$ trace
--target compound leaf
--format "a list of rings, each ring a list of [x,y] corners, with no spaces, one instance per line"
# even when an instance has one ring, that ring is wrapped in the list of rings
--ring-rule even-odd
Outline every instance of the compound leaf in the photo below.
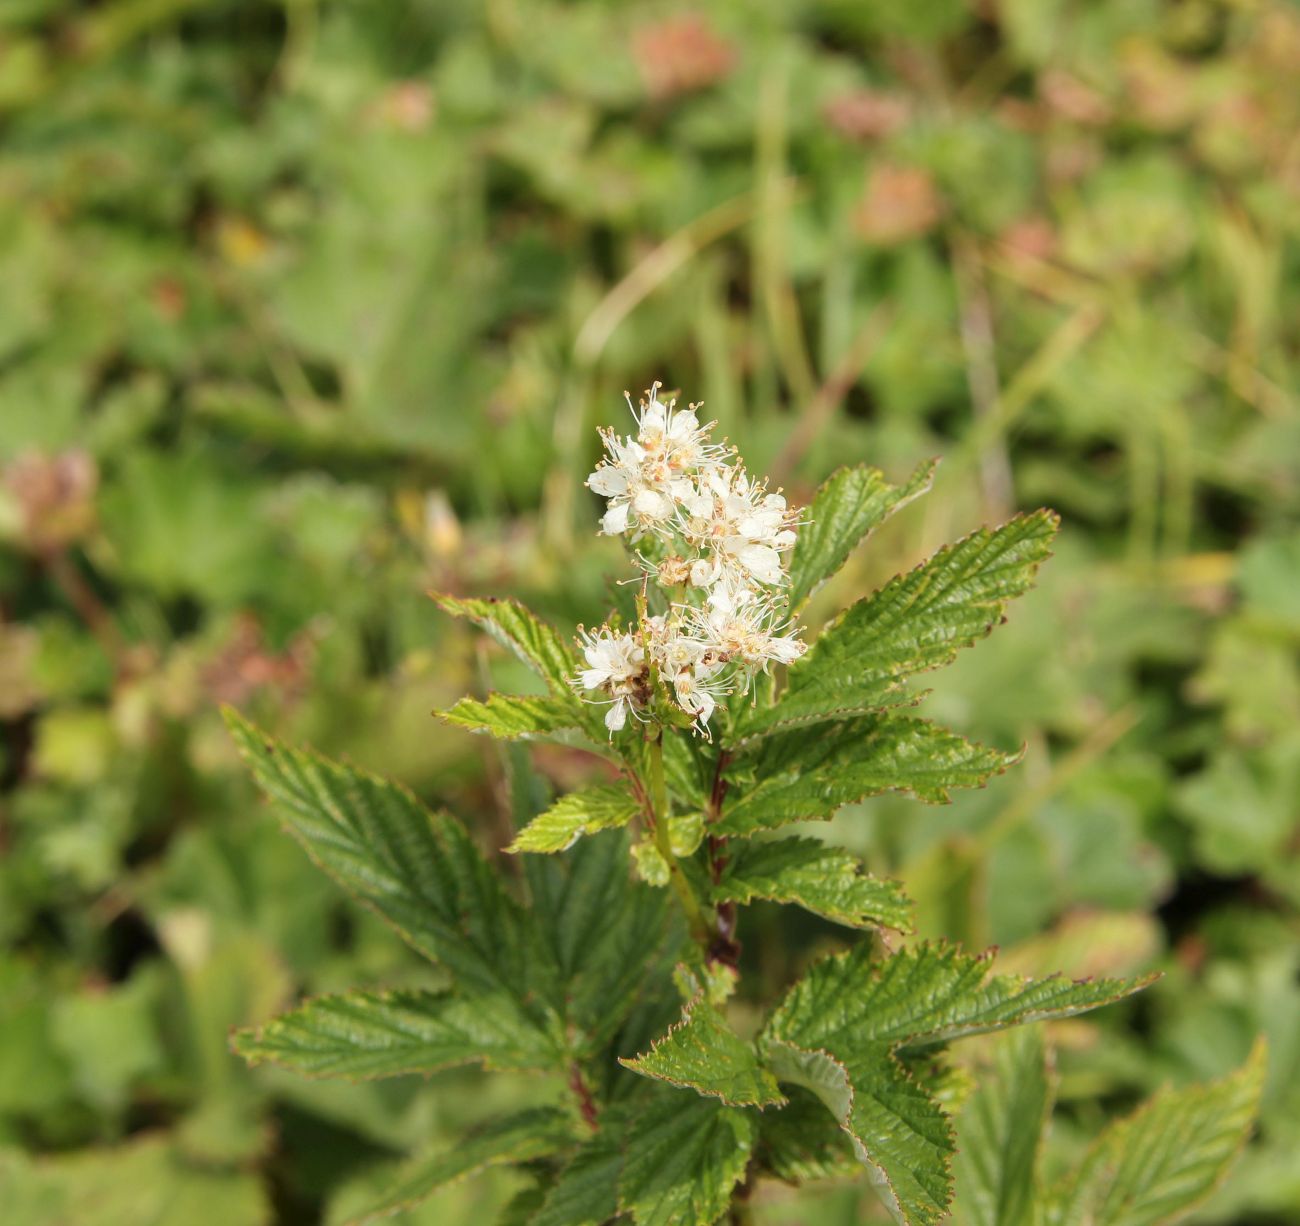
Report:
[[[882,926],[900,931],[911,931],[913,906],[898,883],[865,875],[859,860],[849,852],[810,838],[788,838],[766,842],[749,842],[737,846],[712,894],[714,902],[731,901],[744,904],[758,898],[799,905],[828,919],[852,927]]]

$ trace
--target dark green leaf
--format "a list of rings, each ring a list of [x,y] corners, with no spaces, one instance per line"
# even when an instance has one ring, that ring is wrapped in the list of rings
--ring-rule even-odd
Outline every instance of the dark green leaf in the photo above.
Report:
[[[608,1111],[600,1123],[600,1131],[582,1146],[560,1174],[531,1226],[600,1226],[618,1215],[618,1182],[623,1163],[623,1133],[625,1121]]]
[[[504,991],[520,1001],[532,998],[546,969],[536,957],[532,930],[462,826],[448,815],[431,813],[408,791],[391,782],[312,754],[282,747],[232,711],[226,711],[227,724],[262,789],[276,805],[283,822],[317,864],[347,890],[382,916],[422,955],[445,964],[465,989],[488,994]]]
[[[748,903],[757,898],[796,904],[833,921],[853,927],[881,926],[910,932],[912,924],[912,904],[897,883],[867,876],[857,858],[847,851],[807,838],[789,838],[767,842],[752,841],[737,846],[712,893],[714,900]]]
[[[790,610],[796,615],[814,592],[844,565],[852,551],[892,513],[928,489],[937,463],[930,461],[920,465],[904,484],[892,487],[878,470],[864,466],[839,469],[819,488],[809,510],[809,521],[800,529],[790,562]]]
[[[755,1142],[757,1127],[755,1113],[723,1105],[716,1100],[667,1091],[638,1109],[626,1137],[625,1159],[619,1183],[619,1208],[632,1214],[639,1226],[709,1226],[726,1212],[735,1186],[743,1176]]]
[[[629,870],[628,839],[622,832],[612,832],[597,839],[584,840],[563,857],[526,860],[538,938],[545,944],[565,986],[564,1011],[571,1044],[578,1052],[594,1052],[618,1029],[644,987],[648,965],[665,943],[670,902],[665,894],[632,879]]]
[[[787,1085],[788,1103],[782,1108],[762,1112],[759,1121],[761,1155],[764,1165],[777,1178],[796,1185],[813,1180],[853,1177],[860,1172],[861,1167],[848,1134],[835,1120],[815,1094],[803,1087],[791,1083]]]
[[[477,1060],[492,1069],[548,1069],[556,1065],[556,1050],[506,996],[466,998],[418,990],[381,993],[359,992],[316,998],[258,1028],[237,1032],[232,1046],[253,1065],[267,1060],[311,1077],[375,1078],[436,1071]]]

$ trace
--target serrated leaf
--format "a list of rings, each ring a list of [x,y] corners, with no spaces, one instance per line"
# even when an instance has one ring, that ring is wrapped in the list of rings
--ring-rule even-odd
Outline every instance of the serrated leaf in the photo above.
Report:
[[[906,678],[950,663],[960,650],[987,635],[1002,618],[1007,602],[1029,589],[1039,566],[1048,556],[1060,520],[1052,512],[1040,511],[1013,519],[997,528],[980,530],[943,549],[908,574],[899,576],[840,615],[788,670],[786,688],[776,705],[747,707],[738,724],[740,739],[765,734],[781,727],[845,717],[910,701]]]
[[[795,1185],[814,1180],[851,1177],[861,1171],[861,1166],[849,1137],[817,1097],[804,1087],[791,1083],[787,1086],[788,1104],[782,1108],[762,1112],[759,1121],[759,1137],[763,1164],[776,1178]]]
[[[531,852],[548,853],[561,851],[573,845],[582,835],[626,825],[640,810],[641,806],[627,782],[598,785],[567,794],[530,822],[506,850],[513,852]]]
[[[258,1028],[238,1031],[231,1046],[253,1065],[269,1061],[310,1077],[380,1078],[413,1073],[425,1074],[474,1061],[496,1070],[549,1069],[557,1062],[554,1048],[506,996],[462,998],[446,993],[413,990],[381,993],[360,991],[316,998]]]
[[[842,567],[853,550],[886,518],[929,488],[937,462],[929,461],[919,466],[902,486],[891,486],[880,471],[863,465],[836,470],[818,490],[809,509],[809,522],[801,527],[790,561],[790,610],[796,615],[815,591]]]
[[[573,703],[552,697],[509,695],[493,691],[484,701],[464,697],[447,710],[439,712],[439,718],[452,725],[507,740],[544,738],[579,728],[578,712]]]
[[[996,1037],[991,1068],[981,1069],[976,1088],[957,1119],[957,1153],[954,1166],[958,1220],[973,1226],[1025,1226],[1032,1221],[1038,1158],[1052,1106],[1052,1093],[1041,1026],[1027,1026]]]
[[[602,1119],[599,1132],[583,1145],[560,1174],[530,1226],[600,1226],[618,1215],[618,1181],[623,1167],[622,1122],[610,1112]]]
[[[736,767],[753,773],[753,786],[733,790],[712,830],[718,834],[743,835],[797,821],[830,817],[840,806],[891,790],[908,792],[929,803],[946,803],[950,789],[980,786],[1018,760],[1019,754],[1008,754],[979,745],[927,721],[897,715],[885,714],[863,716],[816,731],[796,728],[780,732],[739,756]]]
[[[748,903],[759,898],[798,905],[823,917],[853,927],[879,926],[910,932],[912,924],[912,905],[898,883],[865,875],[859,860],[849,852],[808,838],[788,838],[769,842],[737,844],[719,882],[711,889],[714,902]]]
[[[493,1166],[533,1161],[562,1151],[573,1144],[572,1122],[564,1113],[551,1108],[537,1108],[489,1125],[458,1143],[455,1147],[415,1159],[403,1169],[392,1188],[379,1200],[351,1219],[348,1226],[361,1226],[418,1204],[437,1189]]]
[[[593,1053],[618,1029],[644,987],[648,962],[665,942],[670,911],[667,895],[632,880],[628,870],[628,839],[618,831],[597,839],[585,840],[563,857],[527,859],[526,866],[539,939],[545,944],[565,986],[563,1009],[575,1054]]]
[[[779,1078],[802,1085],[816,1093],[851,1136],[861,1159],[877,1173],[882,1187],[906,1222],[930,1226],[946,1212],[951,1190],[950,1160],[954,1147],[951,1127],[938,1105],[904,1067],[896,1055],[902,1048],[932,1045],[953,1038],[1049,1017],[1069,1016],[1119,998],[1143,985],[1113,981],[1077,982],[1058,977],[1037,981],[990,975],[989,957],[973,957],[944,946],[921,945],[873,963],[867,943],[817,963],[777,1008],[760,1037],[759,1048]]]
[[[534,669],[558,697],[579,705],[569,686],[569,679],[576,673],[577,663],[569,646],[554,628],[541,620],[523,605],[512,599],[490,598],[464,599],[433,592],[432,598],[440,608],[452,615],[469,619]]]
[[[620,1058],[619,1063],[634,1072],[712,1097],[732,1106],[764,1106],[785,1103],[775,1079],[761,1063],[753,1045],[740,1038],[727,1024],[719,1011],[701,993],[687,1004],[679,1021],[646,1052],[632,1059]]]
[[[1242,1068],[1216,1083],[1158,1094],[1128,1118],[1110,1126],[1093,1144],[1081,1165],[1056,1196],[1048,1218],[1052,1226],[1157,1226],[1177,1220],[1194,1208],[1219,1185],[1249,1135],[1257,1111],[1266,1065],[1266,1052],[1261,1039]]]
[[[722,1105],[719,1101],[667,1091],[638,1109],[627,1132],[625,1158],[619,1182],[619,1208],[631,1214],[638,1226],[710,1226],[727,1211],[734,1187],[745,1173],[757,1132],[754,1112]]]
[[[502,991],[520,1001],[530,1001],[529,1012],[541,1026],[545,1017],[536,996],[547,968],[537,956],[533,930],[460,823],[447,815],[431,813],[408,791],[391,782],[306,752],[284,748],[231,710],[226,712],[228,727],[261,788],[275,804],[286,827],[318,865],[348,891],[387,920],[412,947],[430,959],[443,963],[466,990],[488,994]]]

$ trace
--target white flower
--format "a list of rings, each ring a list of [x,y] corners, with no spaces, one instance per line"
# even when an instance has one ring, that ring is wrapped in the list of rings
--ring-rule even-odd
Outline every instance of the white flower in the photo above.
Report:
[[[776,586],[786,582],[781,555],[794,545],[797,514],[789,509],[781,493],[767,493],[765,483],[751,481],[743,469],[718,464],[706,469],[686,499],[677,523],[688,544],[702,555],[691,571],[692,583],[710,587],[721,581]]]
[[[601,529],[608,535],[620,535],[631,530],[632,540],[648,533],[666,538],[672,536],[674,518],[680,501],[692,492],[692,478],[703,464],[710,463],[725,454],[725,448],[707,442],[710,425],[701,427],[693,407],[683,411],[674,410],[675,401],[665,403],[658,400],[659,383],[655,382],[637,408],[626,397],[639,429],[636,438],[621,438],[608,428],[600,432],[608,455],[587,478],[586,486],[609,500]]]
[[[706,608],[686,608],[687,623],[692,633],[720,660],[738,662],[751,672],[765,670],[770,663],[790,664],[804,653],[807,646],[792,634],[782,634],[790,622],[780,620],[780,610],[773,600],[748,588],[720,582],[710,593]]]
[[[580,630],[578,639],[587,667],[581,670],[574,680],[577,687],[587,691],[600,690],[609,696],[610,707],[603,720],[611,734],[625,726],[628,710],[637,715],[645,700],[647,687],[647,672],[644,648],[636,635],[615,633],[606,625],[594,631]]]

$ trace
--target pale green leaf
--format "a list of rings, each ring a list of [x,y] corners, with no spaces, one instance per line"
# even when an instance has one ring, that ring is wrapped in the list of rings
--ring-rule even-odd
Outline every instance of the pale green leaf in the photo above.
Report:
[[[766,1106],[785,1102],[771,1073],[762,1066],[752,1044],[742,1039],[729,1027],[719,1011],[701,994],[687,1004],[679,1021],[646,1052],[632,1059],[619,1059],[623,1066],[644,1076],[668,1082],[734,1106]]]
[[[567,794],[530,822],[519,834],[507,850],[511,852],[524,851],[546,853],[562,851],[574,844],[583,835],[626,825],[640,810],[641,806],[626,782],[594,786]]]
[[[796,615],[813,593],[844,565],[852,551],[893,512],[928,490],[937,462],[929,461],[920,465],[902,486],[891,486],[878,470],[862,465],[836,470],[818,490],[809,509],[809,521],[800,528],[789,566],[791,611]]]
[[[756,1140],[756,1115],[751,1111],[728,1107],[713,1099],[667,1091],[639,1107],[627,1132],[625,1158],[619,1182],[619,1207],[631,1213],[638,1226],[710,1226],[728,1210],[734,1188],[743,1176]]]
[[[900,1050],[1043,1018],[1069,1016],[1119,998],[1143,985],[1106,980],[1077,982],[1058,977],[1037,981],[990,975],[990,961],[943,946],[921,945],[875,962],[866,943],[849,952],[822,960],[787,995],[764,1029],[758,1048],[779,1077],[814,1091],[850,1134],[859,1155],[875,1174],[884,1193],[908,1223],[930,1226],[946,1212],[951,1195],[950,1161],[954,1146],[951,1128],[940,1107],[896,1058]]]
[[[736,768],[753,771],[753,786],[732,789],[713,831],[719,834],[745,834],[802,820],[828,818],[842,805],[891,790],[908,792],[929,803],[946,803],[950,789],[980,786],[1018,760],[1019,755],[989,749],[924,720],[889,714],[863,716],[819,730],[789,729],[750,748],[736,760]]]
[[[943,549],[908,574],[899,576],[840,615],[788,670],[786,689],[775,706],[751,706],[741,716],[737,736],[747,739],[785,726],[837,719],[910,701],[906,678],[950,663],[960,650],[989,633],[1002,618],[1007,602],[1029,589],[1039,566],[1048,556],[1059,520],[1052,512],[1042,511],[1017,517],[997,528],[980,530]]]
[[[465,599],[442,594],[433,594],[433,598],[440,608],[452,615],[469,619],[532,667],[557,696],[579,705],[569,686],[569,680],[575,675],[578,666],[572,650],[555,629],[538,618],[520,603],[511,599],[493,598]]]
[[[478,1132],[459,1141],[454,1147],[414,1159],[400,1172],[394,1185],[382,1198],[351,1219],[348,1226],[361,1226],[418,1204],[437,1189],[494,1166],[527,1162],[547,1157],[567,1149],[574,1142],[572,1121],[563,1112],[550,1108],[537,1108],[489,1125]]]
[[[1074,1175],[1065,1182],[1048,1217],[1053,1226],[1161,1226],[1187,1214],[1217,1187],[1248,1138],[1257,1111],[1266,1067],[1266,1049],[1260,1040],[1242,1068],[1218,1082],[1160,1094],[1101,1134]]]
[[[712,889],[714,902],[731,901],[746,904],[757,898],[798,905],[835,922],[854,927],[880,926],[910,932],[912,925],[912,905],[898,883],[865,875],[859,860],[849,852],[809,838],[788,838],[766,842],[749,842],[735,847],[719,882]]]
[[[470,698],[461,699],[449,709],[439,713],[439,717],[449,724],[475,732],[483,732],[504,740],[545,738],[579,728],[579,713],[572,702],[547,696],[520,696],[493,692],[483,701]]]
[[[1026,1226],[1031,1223],[1039,1152],[1053,1104],[1042,1027],[1027,1025],[993,1039],[991,1067],[980,1067],[976,1089],[965,1104],[957,1121],[957,1153],[954,1166],[958,1220],[971,1226]]]
[[[431,1072],[476,1061],[496,1070],[553,1068],[557,1059],[555,1049],[506,996],[461,998],[452,994],[414,990],[380,993],[360,991],[314,999],[260,1027],[237,1032],[231,1045],[252,1064],[270,1061],[310,1077],[373,1078]]]
[[[532,1001],[529,1012],[544,1020],[536,997],[547,968],[537,956],[533,930],[460,823],[447,815],[431,813],[408,791],[391,782],[313,754],[282,747],[232,711],[226,711],[227,722],[243,756],[289,830],[323,870],[392,925],[418,952],[447,966],[465,989],[488,994],[503,991],[521,1001]]]

